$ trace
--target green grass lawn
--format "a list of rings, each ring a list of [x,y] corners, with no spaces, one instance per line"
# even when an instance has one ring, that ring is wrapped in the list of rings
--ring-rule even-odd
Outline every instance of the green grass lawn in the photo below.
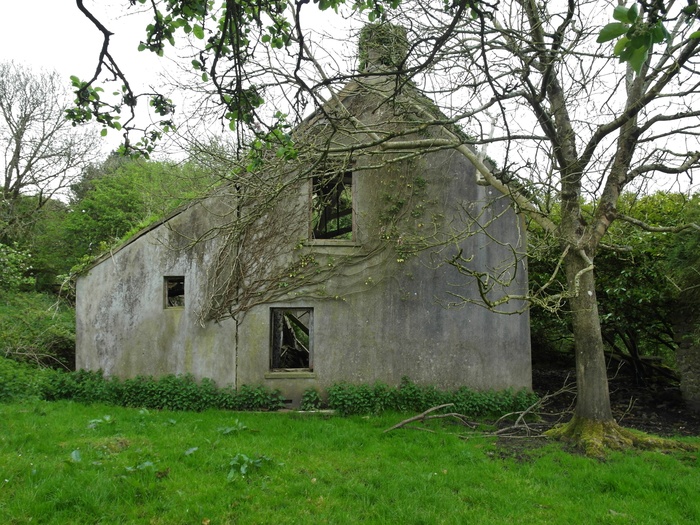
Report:
[[[639,452],[612,454],[603,462],[567,453],[555,444],[528,449],[527,456],[496,446],[494,439],[475,434],[467,439],[457,437],[463,430],[443,422],[434,422],[435,434],[405,428],[383,434],[384,430],[408,416],[395,414],[366,418],[345,418],[293,413],[161,412],[105,406],[85,406],[67,401],[0,405],[0,524],[280,524],[284,523],[511,524],[700,524],[700,464],[696,454]]]

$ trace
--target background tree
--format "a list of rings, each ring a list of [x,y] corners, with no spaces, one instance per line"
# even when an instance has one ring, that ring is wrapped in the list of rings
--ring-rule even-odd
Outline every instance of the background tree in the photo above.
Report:
[[[697,298],[690,295],[696,288],[700,270],[696,247],[699,236],[689,229],[678,233],[645,231],[628,222],[618,221],[612,225],[607,235],[609,240],[615,239],[618,244],[624,243],[623,249],[602,249],[596,257],[596,272],[602,333],[609,361],[626,365],[638,382],[650,385],[657,378],[678,380],[668,367],[675,365],[678,326],[693,319],[686,319],[684,310],[678,306],[687,303],[697,304]],[[635,221],[643,221],[653,227],[698,223],[698,194],[657,192],[646,195],[627,193],[622,196],[618,208]],[[570,324],[563,312],[553,313],[543,309],[532,309],[533,353],[548,357],[560,352],[563,357],[573,356],[573,338]],[[538,249],[530,251],[529,266],[530,278],[533,283],[543,283],[549,280],[557,263],[558,245],[545,239],[541,229],[531,228],[529,242]]]
[[[34,214],[53,198],[64,195],[82,168],[95,159],[99,153],[98,137],[92,132],[72,126],[65,116],[68,103],[67,92],[56,72],[34,73],[20,65],[11,62],[0,64],[0,138],[2,177],[2,187],[0,197],[0,241],[18,240],[26,233],[25,228],[31,227],[31,221]]]
[[[162,218],[179,205],[199,196],[215,182],[214,175],[203,171],[192,163],[178,163],[112,156],[100,166],[87,170],[81,180],[73,186],[74,198],[64,225],[66,241],[75,257],[98,254],[124,237],[128,233]]]

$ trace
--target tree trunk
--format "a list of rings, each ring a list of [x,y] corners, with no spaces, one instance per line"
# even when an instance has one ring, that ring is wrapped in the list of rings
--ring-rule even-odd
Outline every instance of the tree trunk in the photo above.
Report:
[[[604,348],[595,289],[595,279],[593,269],[580,253],[568,253],[566,265],[568,288],[573,294],[569,301],[571,307],[576,359],[577,399],[575,413],[577,417],[589,420],[603,422],[613,421],[610,403]]]
[[[612,416],[603,343],[595,290],[595,279],[591,261],[581,253],[568,253],[565,263],[568,287],[572,295],[569,302],[571,308],[576,357],[577,399],[573,418],[568,423],[554,428],[547,432],[548,436],[566,441],[581,449],[588,455],[598,457],[604,456],[607,449],[620,449],[632,447],[661,449],[682,448],[682,444],[629,431],[619,426]]]

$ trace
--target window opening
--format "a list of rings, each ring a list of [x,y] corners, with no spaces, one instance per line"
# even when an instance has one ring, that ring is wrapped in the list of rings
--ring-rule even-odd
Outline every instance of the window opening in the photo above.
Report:
[[[352,171],[345,171],[313,177],[312,212],[312,235],[314,239],[353,239],[353,221],[352,184]]]
[[[312,370],[312,328],[313,310],[309,308],[272,308],[271,313],[271,361],[270,366],[272,370]]]
[[[185,276],[174,276],[172,277],[165,277],[165,307],[167,308],[184,307],[185,303]]]

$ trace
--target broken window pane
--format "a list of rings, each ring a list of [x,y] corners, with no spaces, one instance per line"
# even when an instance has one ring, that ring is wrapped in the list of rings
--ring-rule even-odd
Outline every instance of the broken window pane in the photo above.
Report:
[[[175,276],[173,277],[165,277],[165,308],[184,307],[185,303],[185,276]]]
[[[312,235],[314,239],[353,239],[352,178],[352,171],[327,173],[313,178],[312,209]]]
[[[272,308],[271,313],[271,362],[270,366],[272,370],[312,370],[312,330],[313,308]]]

